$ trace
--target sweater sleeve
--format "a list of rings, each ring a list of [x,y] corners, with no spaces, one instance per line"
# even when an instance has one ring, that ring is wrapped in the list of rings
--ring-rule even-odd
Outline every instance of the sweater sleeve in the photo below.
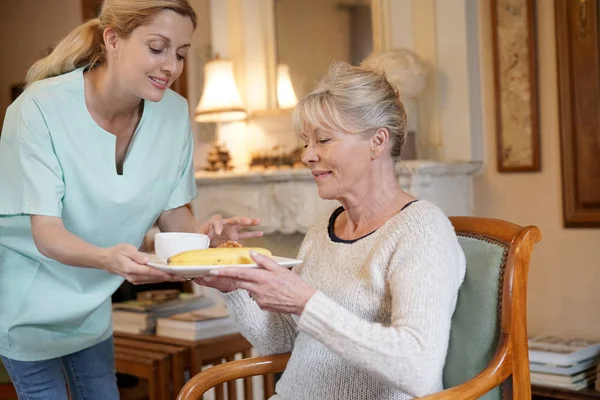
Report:
[[[312,336],[349,363],[382,381],[395,387],[412,396],[422,396],[436,391],[441,378],[449,340],[451,318],[455,308],[458,290],[464,277],[465,259],[452,227],[444,215],[433,221],[417,221],[411,228],[411,234],[407,244],[393,251],[387,274],[387,280],[392,300],[391,326],[386,326],[361,319],[333,301],[321,292],[317,292],[308,302],[299,322],[299,330]]]
[[[252,345],[260,355],[268,355],[286,353],[291,351],[297,334],[297,327],[290,315],[264,311],[260,309],[258,305],[249,295],[245,290],[239,289],[224,295],[226,301],[231,315],[238,325],[242,334]]]
[[[237,290],[224,295],[230,312],[239,327],[241,332],[257,351],[261,355],[281,354],[292,351],[298,332],[297,324],[290,315],[270,312],[261,310],[257,303],[251,298],[245,290]],[[314,240],[315,228],[310,228],[301,245],[298,256],[299,260],[303,258]],[[302,265],[293,268],[297,273],[301,270]]]

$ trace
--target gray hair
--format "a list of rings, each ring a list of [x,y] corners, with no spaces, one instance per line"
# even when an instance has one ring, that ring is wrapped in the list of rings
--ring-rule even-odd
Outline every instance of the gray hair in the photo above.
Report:
[[[317,129],[342,131],[351,134],[359,134],[366,138],[370,138],[378,129],[385,128],[390,132],[391,150],[391,157],[394,163],[400,160],[402,149],[406,140],[406,114],[397,90],[390,84],[383,73],[364,66],[352,66],[344,62],[336,62],[330,67],[328,75],[321,79],[314,90],[298,102],[293,115],[293,125],[295,132],[299,134]]]

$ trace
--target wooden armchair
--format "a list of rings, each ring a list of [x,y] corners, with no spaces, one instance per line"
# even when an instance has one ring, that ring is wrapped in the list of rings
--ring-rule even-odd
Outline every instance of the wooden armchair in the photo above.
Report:
[[[474,399],[478,398],[493,399],[511,398],[522,400],[531,399],[526,320],[526,292],[529,263],[533,245],[541,239],[541,231],[535,226],[521,227],[503,220],[469,217],[451,217],[452,221],[467,259],[467,270],[464,282],[460,289],[456,310],[452,319],[451,337],[444,372],[444,391],[422,398],[427,400]],[[281,354],[229,362],[209,369],[193,377],[184,387],[179,395],[178,400],[197,400],[214,385],[244,377],[284,371],[290,354]]]

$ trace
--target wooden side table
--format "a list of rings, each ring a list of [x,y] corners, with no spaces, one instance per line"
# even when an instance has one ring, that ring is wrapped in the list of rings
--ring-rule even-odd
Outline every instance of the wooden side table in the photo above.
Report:
[[[132,375],[147,380],[148,384],[149,400],[167,400],[171,399],[169,387],[170,370],[167,366],[169,356],[164,354],[153,354],[148,352],[132,351],[124,351],[123,348],[115,346],[115,358],[116,370],[121,373]]]
[[[600,392],[595,390],[592,388],[588,388],[576,391],[565,389],[556,388],[536,385],[532,385],[532,400],[549,400],[553,399],[570,400],[596,400],[600,399]]]
[[[149,343],[154,345],[158,344],[183,347],[189,350],[184,353],[184,367],[190,371],[192,377],[201,371],[202,366],[221,364],[224,360],[232,361],[237,353],[241,353],[244,358],[251,358],[251,344],[239,333],[212,338],[194,341],[165,337],[147,334],[134,334],[115,332],[115,342],[125,339],[139,343]],[[244,378],[244,395],[246,400],[252,399],[252,377]],[[233,400],[237,399],[237,394],[234,381],[227,383],[228,399]],[[224,389],[222,385],[215,387],[215,398],[218,400],[224,399]],[[265,384],[273,386],[272,377],[265,379]],[[265,393],[271,393],[270,386],[265,386]]]
[[[171,359],[171,379],[173,398],[175,398],[183,386],[184,384],[184,375],[186,358],[188,358],[190,349],[186,347],[166,344],[148,342],[119,337],[115,337],[115,346],[132,349],[138,349],[146,351],[169,355]]]

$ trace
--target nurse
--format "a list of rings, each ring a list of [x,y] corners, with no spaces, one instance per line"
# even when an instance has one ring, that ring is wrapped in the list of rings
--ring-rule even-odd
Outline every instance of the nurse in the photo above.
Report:
[[[72,399],[117,399],[111,323],[111,295],[125,279],[135,284],[179,280],[180,278],[146,266],[148,256],[138,250],[145,234],[155,222],[162,231],[201,232],[209,235],[213,246],[225,240],[260,236],[262,232],[243,232],[243,228],[258,224],[258,220],[242,217],[227,219],[215,216],[203,224],[198,223],[185,206],[197,195],[193,172],[193,144],[187,101],[168,88],[182,71],[196,22],[195,13],[186,0],[105,0],[100,17],[78,27],[60,42],[51,54],[33,65],[27,75],[28,88],[7,110],[0,143],[0,354],[19,395],[23,399],[67,399],[66,383]]]

